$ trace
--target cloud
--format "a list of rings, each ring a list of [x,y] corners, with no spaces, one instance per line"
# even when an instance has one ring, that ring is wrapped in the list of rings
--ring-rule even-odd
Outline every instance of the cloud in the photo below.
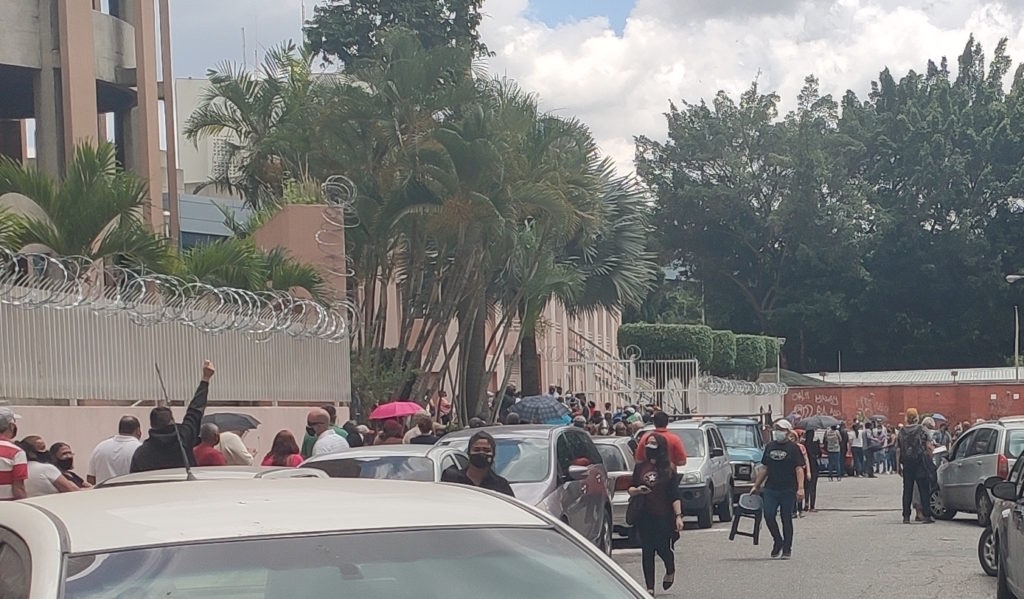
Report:
[[[606,18],[596,17],[552,27],[528,18],[527,0],[489,0],[484,7],[489,14],[481,29],[484,40],[497,55],[490,63],[491,73],[517,78],[525,88],[538,93],[546,110],[579,117],[590,125],[604,151],[614,158],[622,171],[631,171],[634,135],[664,138],[668,100],[696,102],[711,98],[720,89],[736,95],[757,77],[762,89],[780,92],[784,110],[791,109],[806,74],[819,76],[823,92],[839,96],[851,88],[863,98],[881,69],[888,65],[897,77],[912,69],[922,71],[928,60],[948,56],[952,67],[972,31],[990,55],[1000,37],[1009,37],[1009,52],[1024,60],[1024,2],[1012,0],[741,0],[721,2],[698,0],[638,0],[621,35],[616,35]]]

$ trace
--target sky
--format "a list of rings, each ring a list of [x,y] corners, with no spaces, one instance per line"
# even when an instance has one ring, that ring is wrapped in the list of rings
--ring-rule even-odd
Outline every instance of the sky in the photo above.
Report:
[[[663,139],[667,131],[664,116],[670,101],[695,103],[713,97],[720,89],[736,95],[757,79],[762,90],[781,94],[783,111],[792,108],[805,76],[812,73],[820,78],[822,91],[840,97],[849,88],[864,98],[882,68],[889,66],[898,78],[911,69],[923,71],[928,60],[948,56],[953,66],[972,32],[990,55],[1000,37],[1008,37],[1010,55],[1024,60],[1024,0],[485,0],[481,36],[496,56],[489,61],[490,73],[516,78],[525,89],[537,93],[545,110],[588,122],[603,151],[614,158],[622,172],[631,172],[635,135]],[[246,60],[251,64],[262,49],[301,36],[302,5],[311,15],[313,0],[176,0],[171,3],[175,75],[201,77],[207,68],[223,60],[243,61],[242,32],[245,28]]]

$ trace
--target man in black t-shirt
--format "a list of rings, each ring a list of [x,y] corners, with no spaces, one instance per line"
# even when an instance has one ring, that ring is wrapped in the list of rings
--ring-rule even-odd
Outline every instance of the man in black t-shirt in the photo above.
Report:
[[[793,430],[791,423],[781,418],[773,425],[772,440],[765,446],[762,462],[764,467],[759,470],[752,490],[753,494],[762,493],[764,520],[774,540],[771,556],[776,559],[781,554],[783,559],[791,558],[793,539],[793,509],[796,502],[804,499],[804,457],[798,446],[788,440],[787,435]],[[782,530],[780,534],[777,516],[781,510]]]

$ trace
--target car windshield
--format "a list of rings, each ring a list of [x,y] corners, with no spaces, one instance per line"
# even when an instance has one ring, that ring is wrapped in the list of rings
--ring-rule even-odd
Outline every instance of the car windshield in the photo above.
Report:
[[[611,472],[627,470],[623,459],[622,454],[618,447],[608,444],[598,443],[596,446],[608,471]]]
[[[545,438],[507,438],[496,438],[497,447],[493,468],[495,472],[506,479],[511,483],[519,483],[540,482],[547,478],[550,466],[550,441]],[[458,438],[446,444],[468,452],[469,438]]]
[[[406,456],[366,456],[345,458],[307,463],[303,467],[314,468],[324,471],[331,478],[348,478],[385,479],[415,481],[434,481],[434,465],[431,459],[422,457]]]
[[[220,599],[287,599],[313,597],[387,597],[391,599],[410,599],[424,597],[469,597],[518,599],[523,596],[609,598],[636,597],[613,573],[556,530],[540,528],[526,529],[496,528],[492,529],[443,529],[265,538],[131,550],[105,554],[74,556],[67,560],[64,598],[71,599],[182,597],[216,597]]]
[[[1011,459],[1015,459],[1021,456],[1022,452],[1024,452],[1024,429],[1013,430],[1008,431],[1006,450],[1006,456]]]
[[[749,425],[733,424],[718,424],[719,430],[728,448],[755,448],[759,446],[757,442],[757,434],[755,428]]]
[[[669,429],[670,432],[682,440],[687,456],[698,457],[702,457],[705,455],[704,442],[704,435],[702,431],[698,429]]]

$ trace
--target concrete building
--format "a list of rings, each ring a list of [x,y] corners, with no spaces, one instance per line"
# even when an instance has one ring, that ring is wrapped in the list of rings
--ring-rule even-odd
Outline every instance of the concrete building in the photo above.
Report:
[[[28,159],[30,145],[35,149],[35,165],[42,171],[61,177],[76,145],[110,138],[117,144],[119,163],[150,181],[150,205],[146,218],[155,232],[165,230],[165,217],[170,216],[169,234],[178,238],[178,201],[177,178],[163,175],[177,171],[173,114],[165,110],[166,154],[160,153],[160,105],[173,106],[173,86],[163,85],[160,76],[172,80],[167,0],[3,0],[0,4],[0,154],[24,161]],[[28,140],[29,122],[34,122],[34,139]],[[166,215],[162,190],[165,179],[167,191]]]

